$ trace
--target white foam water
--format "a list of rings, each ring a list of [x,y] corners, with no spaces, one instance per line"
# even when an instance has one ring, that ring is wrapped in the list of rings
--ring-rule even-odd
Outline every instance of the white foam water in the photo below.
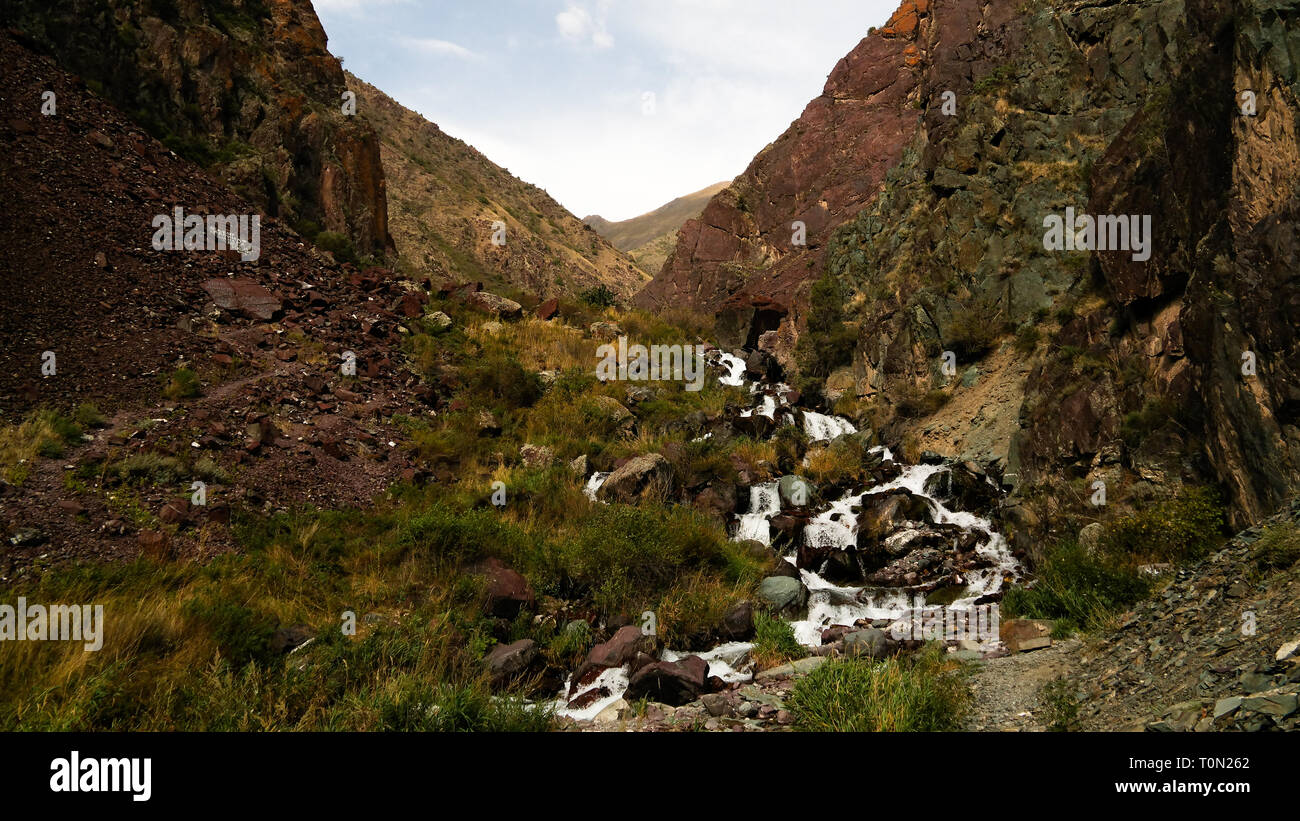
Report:
[[[769,482],[750,486],[750,503],[748,512],[739,516],[735,537],[735,541],[756,540],[766,545],[771,544],[769,519],[780,511],[778,482]]]
[[[852,423],[842,417],[830,416],[811,411],[802,412],[805,433],[811,441],[819,441],[832,440],[838,436],[856,433],[857,429]]]
[[[590,476],[584,489],[584,493],[591,501],[598,501],[597,496],[598,491],[610,474],[606,473],[595,472]]]

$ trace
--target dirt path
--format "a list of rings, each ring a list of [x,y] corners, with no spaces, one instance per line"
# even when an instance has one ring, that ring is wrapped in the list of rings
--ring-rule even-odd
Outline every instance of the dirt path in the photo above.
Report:
[[[973,731],[1045,731],[1047,721],[1039,696],[1042,686],[1072,669],[1076,661],[1075,654],[1083,645],[1078,639],[1071,639],[1040,650],[1010,655],[981,662],[971,681],[973,696],[972,709],[962,729]]]

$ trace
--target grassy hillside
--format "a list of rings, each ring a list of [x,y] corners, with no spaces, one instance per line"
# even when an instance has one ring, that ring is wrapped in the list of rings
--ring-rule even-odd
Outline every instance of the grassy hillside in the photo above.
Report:
[[[391,232],[398,247],[402,272],[414,277],[484,282],[489,288],[526,291],[542,298],[575,294],[603,284],[622,297],[636,292],[648,278],[629,258],[563,208],[542,189],[518,179],[467,144],[442,132],[438,127],[349,73],[349,87],[357,92],[358,106],[380,134],[382,159],[386,174]],[[506,242],[503,247],[492,244],[494,222],[506,224]]]
[[[611,222],[597,215],[587,216],[583,221],[620,250],[627,252],[642,270],[652,274],[659,270],[676,243],[677,232],[683,223],[698,216],[713,195],[728,186],[729,182],[719,182],[693,193],[675,199],[657,209],[634,218],[617,222]]]

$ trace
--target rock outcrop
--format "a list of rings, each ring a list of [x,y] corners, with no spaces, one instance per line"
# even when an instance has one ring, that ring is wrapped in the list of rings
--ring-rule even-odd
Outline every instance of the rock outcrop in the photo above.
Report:
[[[178,3],[151,3],[138,0],[72,0],[53,7],[43,0],[16,0],[0,8],[0,24],[17,28],[32,47],[46,51],[178,154],[208,167],[263,211],[312,236],[324,230],[345,236],[359,255],[385,255],[394,248],[387,228],[387,199],[378,138],[363,115],[345,113],[347,87],[340,61],[328,52],[326,35],[309,0],[190,0]]]

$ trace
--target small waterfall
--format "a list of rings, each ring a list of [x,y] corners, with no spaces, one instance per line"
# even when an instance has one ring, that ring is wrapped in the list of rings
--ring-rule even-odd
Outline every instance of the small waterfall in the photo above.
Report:
[[[605,473],[595,472],[590,476],[584,489],[584,493],[591,501],[597,501],[597,492],[611,473]]]
[[[745,376],[746,364],[743,359],[731,354],[719,352],[718,357],[720,361],[728,370],[728,376],[718,378],[722,384],[735,387],[743,387],[746,381]]]
[[[749,512],[740,516],[735,537],[736,541],[757,540],[766,545],[771,545],[769,519],[780,511],[778,482],[769,482],[755,485],[750,488],[750,499]]]
[[[830,440],[842,435],[857,433],[856,427],[845,418],[834,416],[829,416],[811,411],[803,411],[804,430],[810,441],[819,441]]]

